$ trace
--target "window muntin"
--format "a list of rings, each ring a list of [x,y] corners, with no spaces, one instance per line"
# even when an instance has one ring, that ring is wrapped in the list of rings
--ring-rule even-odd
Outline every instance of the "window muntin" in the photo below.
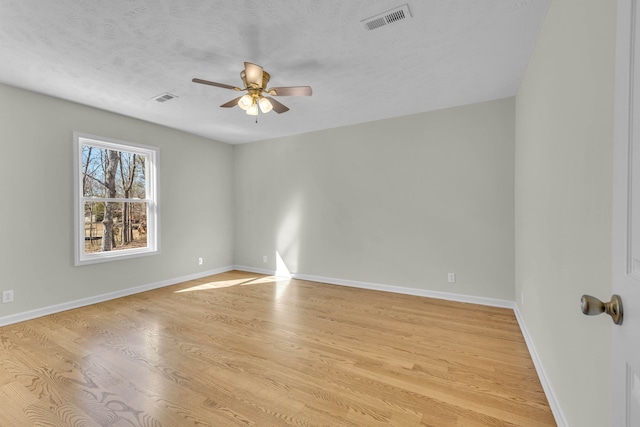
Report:
[[[158,253],[158,215],[156,182],[157,164],[157,149],[150,147],[80,134],[75,134],[75,199],[76,212],[75,217],[75,264],[80,265]]]

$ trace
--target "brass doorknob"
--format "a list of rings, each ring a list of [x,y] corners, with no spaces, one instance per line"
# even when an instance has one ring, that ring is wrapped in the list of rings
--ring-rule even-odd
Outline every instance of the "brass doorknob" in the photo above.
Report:
[[[619,295],[612,295],[611,301],[604,303],[597,298],[589,295],[583,295],[581,298],[581,309],[584,314],[590,316],[605,313],[609,314],[616,325],[620,325],[622,323],[623,313],[622,301]]]

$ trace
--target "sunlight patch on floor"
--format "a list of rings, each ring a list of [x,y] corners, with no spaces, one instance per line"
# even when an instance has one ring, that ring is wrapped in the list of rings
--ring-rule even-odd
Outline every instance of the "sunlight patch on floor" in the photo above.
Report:
[[[198,285],[188,288],[177,291],[175,293],[182,293],[187,292],[207,290],[214,289],[223,288],[240,285],[249,281],[245,278],[242,279],[228,280],[211,282]]]
[[[273,276],[265,276],[265,277],[224,280],[205,283],[179,290],[173,293],[180,293],[211,290],[236,286],[246,286],[262,284],[275,283],[277,284],[277,289],[283,289],[279,293],[277,290],[277,297],[281,295],[286,287],[289,283],[289,279],[285,278]]]

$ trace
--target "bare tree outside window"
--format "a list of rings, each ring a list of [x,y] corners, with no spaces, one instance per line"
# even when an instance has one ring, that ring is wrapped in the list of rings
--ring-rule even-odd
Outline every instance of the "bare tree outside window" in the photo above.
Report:
[[[80,167],[79,174],[80,207],[82,214],[80,239],[83,243],[82,254],[96,256],[101,253],[110,253],[121,251],[151,249],[155,251],[155,247],[149,249],[149,222],[155,223],[154,217],[149,218],[150,208],[154,207],[155,199],[149,197],[149,166],[155,159],[148,151],[101,141],[96,141],[80,138],[78,147]]]

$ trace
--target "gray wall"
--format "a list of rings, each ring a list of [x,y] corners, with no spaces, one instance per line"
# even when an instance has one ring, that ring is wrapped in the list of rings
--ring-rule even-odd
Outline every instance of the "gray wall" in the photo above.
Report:
[[[275,271],[277,252],[292,273],[509,300],[514,300],[514,98],[501,100],[243,145],[235,146],[236,224],[236,264]],[[457,272],[457,284],[447,284],[447,272]]]
[[[0,290],[14,289],[15,303],[0,305],[0,317],[197,273],[203,271],[233,265],[233,147],[163,127],[11,87],[0,85],[0,137],[2,166],[0,170],[1,205],[0,210]],[[73,130],[158,147],[160,151],[161,254],[147,257],[80,267],[73,267],[72,174]],[[197,257],[205,258],[202,266],[197,265]]]
[[[585,292],[607,300],[611,292],[611,191],[613,128],[613,83],[615,40],[615,1],[589,0],[553,0],[517,96],[516,109],[516,294],[519,309],[569,424],[573,426],[609,426],[610,381],[609,377],[611,320],[606,318],[586,318],[579,311],[580,296]]]

